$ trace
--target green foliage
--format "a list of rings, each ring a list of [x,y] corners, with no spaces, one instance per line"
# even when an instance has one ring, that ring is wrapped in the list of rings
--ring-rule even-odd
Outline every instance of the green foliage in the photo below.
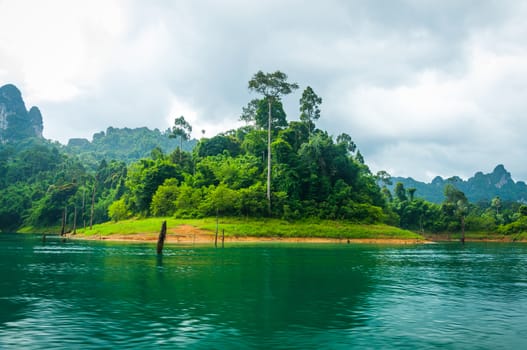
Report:
[[[300,101],[300,119],[307,127],[310,133],[314,130],[315,126],[314,122],[320,118],[320,109],[319,107],[322,102],[322,98],[316,95],[312,88],[308,86],[303,92]]]
[[[178,166],[164,159],[160,160],[145,159],[133,164],[130,168],[126,182],[126,186],[130,190],[132,206],[133,210],[142,215],[149,215],[152,198],[158,187],[163,184],[166,179],[175,178],[182,182],[183,177]]]
[[[176,209],[176,205],[175,205],[179,190],[178,187],[178,181],[174,177],[169,179],[165,180],[163,184],[158,187],[155,193],[152,198],[151,205],[151,211],[152,215],[157,216],[169,216],[174,214]]]
[[[197,144],[196,148],[196,152],[199,157],[215,156],[216,155],[222,154],[225,152],[234,157],[240,154],[241,150],[241,145],[235,137],[226,135],[221,135],[221,134],[208,139],[203,139]]]
[[[94,134],[92,143],[85,139],[70,139],[67,146],[64,148],[65,152],[71,156],[78,157],[84,166],[94,171],[102,160],[112,160],[121,161],[128,164],[150,156],[153,149],[158,148],[165,154],[170,153],[180,146],[179,139],[173,139],[168,137],[172,130],[167,130],[162,132],[157,129],[151,130],[145,127],[132,129],[128,128],[117,128],[109,127],[106,131]],[[192,150],[197,141],[195,140],[183,141],[182,147],[184,151],[188,151]]]
[[[241,119],[246,122],[254,124],[258,129],[267,130],[269,118],[269,104],[271,104],[271,123],[273,128],[282,128],[287,126],[286,114],[283,108],[282,101],[268,97],[252,100],[247,107],[243,108],[243,113]]]
[[[188,218],[199,217],[203,216],[201,212],[197,209],[203,199],[203,189],[199,188],[194,188],[187,184],[188,183],[183,183],[179,188],[178,196],[175,203],[176,209],[175,217],[183,217]]]
[[[406,191],[403,184],[400,182],[398,182],[395,187],[395,195],[398,201],[402,202],[407,200],[406,193]]]
[[[113,221],[117,222],[128,218],[131,217],[131,214],[127,207],[127,205],[124,199],[125,198],[122,198],[118,200],[113,202],[108,208],[108,215]]]
[[[248,153],[257,157],[264,159],[267,152],[267,132],[260,130],[253,130],[245,135],[244,139],[242,143],[242,150],[246,153]]]
[[[351,136],[345,133],[343,133],[339,135],[336,140],[338,144],[343,144],[346,149],[349,153],[354,153],[356,150],[356,145],[352,139]]]
[[[239,215],[240,203],[240,193],[228,187],[224,183],[217,186],[211,186],[206,190],[206,194],[199,207],[200,211],[206,216],[213,216],[218,214],[225,215]]]
[[[180,140],[180,144],[179,148],[182,152],[183,148],[182,146],[183,142],[183,141],[187,141],[189,140],[192,129],[191,125],[187,122],[183,116],[179,116],[181,117],[175,118],[174,125],[172,129],[172,131],[169,135],[169,138],[177,138]]]
[[[517,221],[501,226],[498,228],[498,232],[507,235],[519,233],[526,233],[527,231],[527,216],[521,216]]]
[[[250,90],[258,93],[268,98],[275,99],[279,99],[280,96],[289,94],[293,91],[299,87],[296,83],[287,83],[287,75],[282,72],[278,71],[271,73],[263,73],[262,71],[258,71],[249,82],[248,86]]]
[[[201,140],[192,153],[173,145],[168,149],[157,143],[148,143],[151,131],[109,128],[107,132],[95,135],[93,142],[73,142],[66,148],[44,141],[29,140],[0,147],[0,231],[13,230],[23,225],[38,227],[59,225],[63,214],[67,213],[67,226],[71,227],[76,217],[80,227],[87,222],[121,221],[131,216],[150,217],[200,218],[217,215],[250,218],[282,219],[298,222],[306,219],[371,224],[385,223],[396,224],[404,228],[426,232],[456,231],[466,225],[467,229],[483,231],[495,229],[500,225],[503,232],[517,232],[522,229],[523,218],[527,216],[527,206],[513,205],[501,199],[478,206],[469,204],[464,193],[453,186],[447,186],[444,193],[445,199],[442,205],[433,204],[418,197],[420,189],[412,186],[407,189],[400,182],[395,185],[394,196],[388,189],[391,183],[391,175],[382,171],[372,174],[348,133],[342,133],[336,138],[313,126],[320,114],[321,99],[307,87],[301,99],[301,121],[287,123],[279,97],[296,89],[298,85],[287,83],[284,73],[265,74],[258,72],[249,83],[249,89],[261,94],[263,98],[251,101],[244,111],[244,119],[254,124]],[[123,162],[118,149],[128,146],[131,153],[136,152],[135,143],[153,146],[130,165],[131,157]],[[181,141],[188,137],[191,127],[182,117],[176,119],[172,133]],[[115,160],[97,159],[95,147],[101,144]],[[271,130],[267,130],[269,113],[274,124]],[[156,133],[169,142],[168,134]],[[70,155],[72,151],[79,152],[79,157]]]

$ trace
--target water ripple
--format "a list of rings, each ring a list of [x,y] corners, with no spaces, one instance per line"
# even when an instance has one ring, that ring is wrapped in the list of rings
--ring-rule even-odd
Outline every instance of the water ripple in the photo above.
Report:
[[[158,258],[152,244],[127,245],[104,242],[64,242],[52,240],[44,243],[36,239],[17,240],[10,236],[0,247],[0,320],[0,348],[49,349],[78,348],[179,348],[208,349],[212,348],[335,349],[396,349],[400,348],[437,349],[512,349],[521,348],[527,341],[527,247],[522,245],[465,245],[439,244],[431,246],[392,247],[341,245],[280,245],[239,245],[222,250],[208,247],[168,246],[164,255]]]

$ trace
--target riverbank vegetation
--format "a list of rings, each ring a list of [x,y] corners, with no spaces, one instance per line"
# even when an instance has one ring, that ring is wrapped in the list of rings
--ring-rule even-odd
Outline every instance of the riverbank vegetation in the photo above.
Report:
[[[80,237],[93,235],[100,236],[106,236],[116,234],[125,235],[140,234],[156,236],[160,229],[162,221],[166,221],[169,231],[177,231],[180,226],[191,226],[213,236],[217,228],[224,232],[226,236],[238,237],[295,238],[305,238],[309,237],[318,238],[351,239],[388,239],[393,238],[411,240],[423,240],[422,236],[410,231],[383,224],[370,225],[358,224],[343,221],[321,220],[305,220],[297,221],[293,224],[285,220],[273,218],[246,218],[232,217],[220,218],[217,222],[215,218],[187,219],[176,219],[172,217],[165,218],[131,219],[116,222],[112,221],[96,225],[91,229],[80,229],[77,233]]]
[[[497,197],[486,203],[469,203],[464,194],[450,183],[444,188],[445,198],[443,204],[435,204],[415,197],[415,189],[396,184],[393,191],[387,190],[392,178],[385,170],[372,174],[350,133],[332,135],[316,126],[317,121],[325,116],[321,113],[322,98],[309,86],[304,89],[299,100],[297,120],[288,121],[281,98],[298,88],[297,84],[289,83],[285,74],[278,72],[267,74],[259,72],[249,81],[249,88],[260,95],[242,108],[240,119],[246,122],[245,126],[208,138],[202,137],[190,151],[184,151],[182,142],[189,139],[192,128],[183,116],[176,118],[173,129],[161,136],[177,139],[175,148],[169,152],[155,146],[148,156],[134,161],[118,159],[102,159],[95,167],[92,160],[100,158],[95,154],[90,154],[91,163],[85,164],[86,155],[64,152],[64,146],[40,139],[2,145],[0,152],[0,231],[9,231],[59,227],[59,232],[127,232],[127,222],[136,231],[146,224],[145,231],[156,232],[161,218],[168,218],[176,223],[189,223],[210,231],[216,217],[220,217],[227,232],[234,235],[325,235],[329,237],[352,237],[363,235],[381,235],[404,238],[412,236],[408,230],[424,234],[437,234],[447,232],[494,232],[504,235],[527,233],[527,206],[516,203],[504,203]],[[153,221],[157,227],[147,226]]]

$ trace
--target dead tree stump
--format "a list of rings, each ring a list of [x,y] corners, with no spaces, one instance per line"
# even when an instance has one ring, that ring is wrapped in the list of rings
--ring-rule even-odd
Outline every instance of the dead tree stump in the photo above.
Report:
[[[157,254],[162,254],[164,243],[166,236],[167,226],[166,221],[163,221],[160,233],[158,238],[157,247]]]

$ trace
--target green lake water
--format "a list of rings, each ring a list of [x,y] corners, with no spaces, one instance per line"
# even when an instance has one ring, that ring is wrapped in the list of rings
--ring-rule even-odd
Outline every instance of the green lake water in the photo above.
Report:
[[[0,349],[83,349],[96,348],[179,349],[282,349],[523,349],[527,343],[527,244],[439,244],[400,246],[371,245],[255,244],[229,245],[224,249],[202,246],[166,245],[163,258],[156,257],[154,244],[141,244],[75,241],[64,242],[49,236],[44,244],[39,236],[1,234],[0,239]]]

